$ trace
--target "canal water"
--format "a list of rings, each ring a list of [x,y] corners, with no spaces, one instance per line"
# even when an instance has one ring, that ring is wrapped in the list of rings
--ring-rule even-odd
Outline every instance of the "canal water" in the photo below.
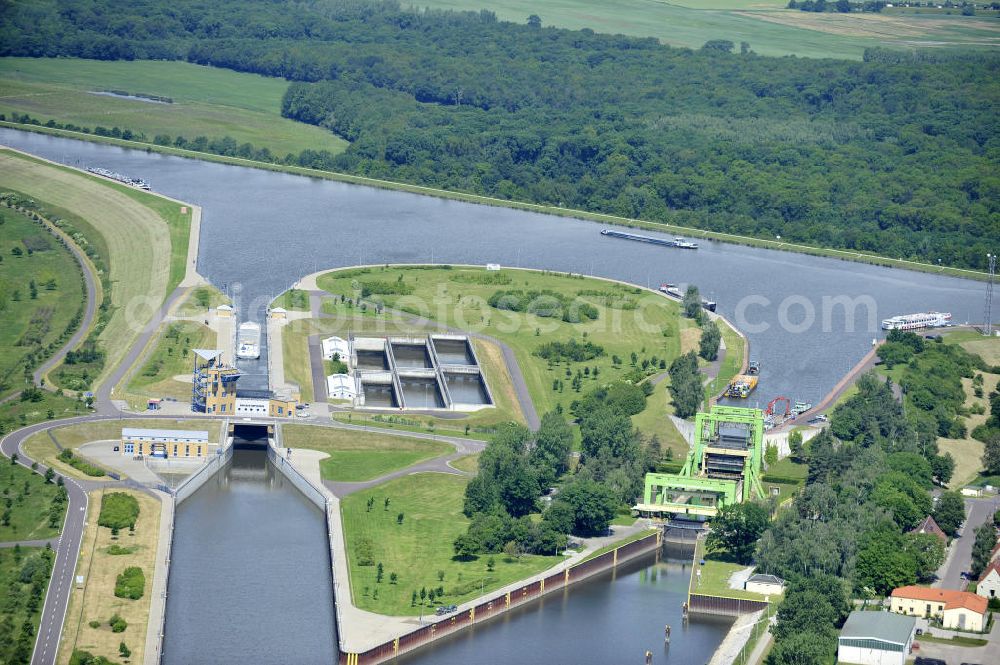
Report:
[[[329,555],[324,514],[271,466],[264,449],[246,450],[235,450],[232,461],[177,508],[168,587],[163,655],[163,665],[271,663],[328,664],[337,649]]]
[[[702,241],[697,251],[680,250],[604,237],[599,224],[498,207],[491,207],[248,168],[226,165],[0,128],[0,142],[73,166],[101,166],[149,181],[155,191],[204,206],[198,270],[218,286],[234,293],[241,319],[262,320],[268,299],[284,291],[303,275],[323,268],[397,262],[499,263],[505,265],[587,273],[656,288],[662,282],[698,284],[703,295],[718,302],[719,311],[745,329],[751,342],[751,356],[761,362],[761,384],[748,402],[762,406],[778,395],[809,402],[818,402],[869,349],[881,319],[897,314],[934,310],[953,312],[956,323],[982,319],[984,286],[973,281],[777,251]],[[833,298],[871,303],[849,317]],[[259,371],[240,383],[248,388],[267,377]],[[266,368],[266,344],[257,367]]]
[[[753,357],[762,363],[762,384],[752,400],[762,405],[777,394],[808,401],[818,401],[868,349],[882,317],[932,309],[952,311],[956,321],[978,320],[982,310],[982,286],[970,281],[705,241],[697,251],[683,251],[602,237],[599,224],[501,208],[495,208],[2,129],[0,142],[72,166],[100,166],[150,181],[154,190],[204,207],[198,270],[234,297],[241,319],[262,321],[267,302],[305,274],[321,269],[368,263],[413,262],[489,263],[587,273],[653,287],[664,281],[699,284],[703,295],[719,302],[719,311],[747,330]],[[164,663],[329,663],[337,645],[323,515],[293,489],[277,481],[261,454],[238,451],[222,483],[209,482],[178,509],[168,595]],[[700,665],[708,661],[730,623],[725,620],[693,620],[685,627],[679,616],[688,578],[683,563],[660,563],[652,556],[543,600],[406,657],[405,662],[450,665],[473,663],[640,663],[646,649],[653,651],[655,664]],[[824,298],[868,299],[874,307],[850,325],[844,308],[833,307],[824,317]],[[663,646],[663,625],[674,626],[673,645]],[[258,366],[267,367],[266,338]]]
[[[600,665],[644,663],[645,650],[651,651],[655,665],[706,665],[733,622],[731,618],[699,616],[684,622],[680,605],[685,602],[690,572],[690,562],[657,560],[654,555],[649,555],[512,611],[486,623],[441,640],[425,651],[419,651],[399,659],[400,665],[463,665],[473,663],[563,664]],[[664,625],[672,626],[671,644],[664,642]]]

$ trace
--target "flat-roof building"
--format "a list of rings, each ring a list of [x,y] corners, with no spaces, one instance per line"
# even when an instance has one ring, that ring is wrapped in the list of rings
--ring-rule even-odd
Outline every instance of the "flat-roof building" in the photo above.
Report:
[[[122,428],[120,450],[121,455],[161,457],[166,458],[200,458],[208,456],[217,446],[217,442],[209,442],[208,431],[194,430],[148,429],[132,428]]]

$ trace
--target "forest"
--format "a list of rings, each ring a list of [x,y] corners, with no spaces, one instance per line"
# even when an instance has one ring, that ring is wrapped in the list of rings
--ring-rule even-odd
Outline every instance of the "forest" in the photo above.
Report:
[[[758,57],[747,44],[736,53],[711,42],[698,51],[666,47],[655,40],[543,27],[536,16],[522,25],[498,21],[493,13],[402,9],[397,1],[309,0],[304,2],[165,0],[44,0],[0,5],[0,55],[67,56],[101,59],[174,59],[289,79],[281,113],[287,117],[326,128],[353,142],[343,155],[308,150],[279,158],[288,163],[505,198],[853,250],[980,269],[1000,234],[1000,171],[997,167],[1000,56],[952,51],[869,51],[864,62]]]

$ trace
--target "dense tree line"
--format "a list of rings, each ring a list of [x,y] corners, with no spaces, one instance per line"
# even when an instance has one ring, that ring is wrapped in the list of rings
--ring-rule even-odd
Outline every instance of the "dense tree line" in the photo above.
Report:
[[[846,616],[846,611],[830,611],[841,604],[835,599],[847,593],[859,598],[879,598],[900,585],[930,582],[944,559],[944,547],[934,535],[910,532],[929,513],[948,536],[955,536],[965,519],[964,500],[957,491],[943,491],[934,506],[928,490],[949,480],[954,464],[949,455],[940,455],[936,443],[939,419],[932,414],[938,407],[948,411],[949,431],[962,414],[949,387],[982,361],[957,347],[923,340],[911,333],[896,333],[878,353],[906,364],[903,376],[905,409],[894,394],[893,386],[868,374],[858,381],[858,393],[833,411],[829,428],[794,453],[809,464],[807,485],[790,510],[781,511],[759,542],[756,555],[760,569],[792,580],[775,628],[777,642],[769,660],[772,665],[826,663],[836,647],[836,630]],[[920,399],[912,400],[915,392],[932,388],[941,390],[940,404],[930,409],[922,408]],[[820,579],[839,592],[822,604],[810,586]]]
[[[472,519],[468,530],[454,541],[456,555],[468,558],[483,553],[518,552],[554,554],[567,545],[567,534],[586,537],[604,534],[619,509],[628,509],[640,494],[645,473],[651,470],[662,453],[656,437],[646,440],[632,425],[630,416],[643,411],[650,389],[624,382],[600,386],[572,404],[573,413],[580,427],[582,442],[580,461],[573,473],[568,472],[574,433],[563,414],[555,411],[544,415],[537,433],[513,422],[500,426],[479,458],[478,474],[465,488],[464,513]],[[542,519],[532,518],[538,512]]]
[[[0,55],[71,56],[104,59],[177,59],[290,79],[282,110],[284,116],[328,128],[353,142],[343,155],[308,150],[293,158],[298,164],[459,190],[714,229],[980,268],[999,234],[996,115],[1000,58],[990,54],[922,55],[872,50],[863,62],[758,57],[745,44],[738,55],[716,47],[695,51],[665,47],[654,40],[501,22],[490,12],[405,11],[396,2],[222,0],[50,1],[0,6]]]

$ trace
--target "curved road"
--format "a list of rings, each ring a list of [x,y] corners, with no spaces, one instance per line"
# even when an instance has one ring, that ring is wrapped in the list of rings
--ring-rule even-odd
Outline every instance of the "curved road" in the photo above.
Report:
[[[60,362],[61,362],[68,352],[82,342],[89,332],[95,317],[97,308],[97,290],[94,277],[89,267],[85,255],[75,242],[67,238],[61,231],[55,234],[71,252],[79,265],[84,280],[86,296],[86,302],[84,314],[79,326],[68,342],[33,372],[33,378],[36,385],[42,385],[44,376]],[[45,219],[47,227],[50,223]]]

